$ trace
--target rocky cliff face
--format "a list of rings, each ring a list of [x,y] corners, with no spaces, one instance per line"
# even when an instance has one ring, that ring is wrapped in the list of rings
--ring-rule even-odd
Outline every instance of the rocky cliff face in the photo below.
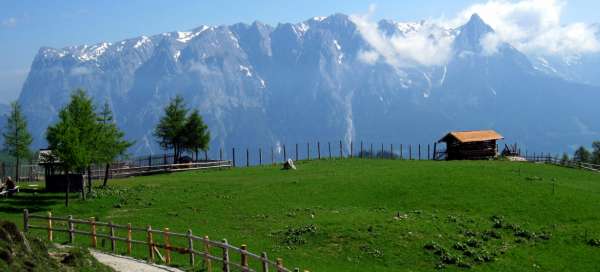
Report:
[[[180,93],[188,105],[199,110],[208,124],[212,135],[211,149],[238,147],[252,147],[321,140],[368,141],[392,143],[431,143],[448,130],[492,128],[501,132],[508,140],[528,145],[531,150],[561,151],[572,145],[583,144],[599,137],[600,123],[594,120],[600,109],[593,104],[600,99],[600,88],[568,81],[563,78],[540,71],[526,56],[507,44],[500,45],[495,53],[483,52],[481,41],[485,34],[494,31],[476,15],[465,25],[456,29],[439,29],[430,38],[435,43],[439,39],[453,39],[451,58],[443,64],[397,66],[381,59],[365,61],[363,54],[373,48],[352,18],[340,13],[324,18],[314,18],[298,24],[280,24],[274,27],[260,23],[213,27],[204,26],[185,32],[171,32],[148,37],[144,36],[118,42],[58,49],[42,48],[36,57],[20,97],[38,148],[45,145],[44,134],[46,127],[57,119],[57,112],[67,102],[70,92],[76,88],[86,89],[100,105],[106,101],[113,107],[118,124],[136,144],[130,152],[140,154],[161,153],[152,136],[152,131],[169,99]],[[390,37],[402,36],[421,29],[424,23],[399,23],[382,20],[377,26],[379,31]]]

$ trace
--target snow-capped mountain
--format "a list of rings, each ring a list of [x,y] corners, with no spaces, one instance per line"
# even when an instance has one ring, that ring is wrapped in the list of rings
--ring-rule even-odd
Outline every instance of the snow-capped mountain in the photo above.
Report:
[[[321,140],[370,141],[390,143],[431,143],[448,130],[496,128],[511,142],[518,142],[538,151],[562,151],[573,145],[586,144],[600,137],[600,123],[593,119],[600,111],[595,104],[600,98],[600,88],[573,82],[548,72],[538,61],[523,54],[509,44],[500,44],[496,53],[484,52],[481,41],[484,36],[494,30],[475,14],[465,25],[453,30],[425,22],[403,23],[386,20],[378,22],[377,28],[386,38],[405,37],[428,29],[427,39],[434,44],[449,39],[453,40],[450,59],[443,64],[396,65],[382,57],[365,60],[365,53],[377,49],[361,32],[353,19],[341,13],[325,17],[316,17],[300,23],[271,26],[259,23],[212,27],[204,26],[184,32],[172,32],[89,46],[77,46],[60,49],[42,48],[35,58],[19,99],[23,106],[38,147],[45,146],[44,133],[47,126],[56,120],[58,111],[68,100],[71,90],[81,88],[87,90],[100,105],[106,101],[113,107],[118,125],[137,143],[131,151],[139,154],[160,152],[151,132],[170,98],[181,93],[188,105],[199,110],[208,124],[212,135],[211,149],[238,147],[243,148]]]

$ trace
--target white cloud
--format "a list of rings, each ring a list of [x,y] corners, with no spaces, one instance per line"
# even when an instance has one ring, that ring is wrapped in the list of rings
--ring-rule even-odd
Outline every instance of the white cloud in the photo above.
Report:
[[[379,59],[380,55],[375,51],[360,51],[357,56],[359,60],[363,62],[371,65],[376,63]]]
[[[17,25],[17,19],[14,17],[8,17],[10,18],[3,19],[1,22],[1,26],[9,28],[14,27]]]
[[[476,13],[495,30],[495,37],[487,37],[482,40],[482,45],[487,46],[487,53],[497,50],[490,46],[500,44],[500,41],[506,42],[526,53],[563,54],[576,54],[596,52],[600,52],[600,42],[595,34],[598,30],[597,26],[583,23],[577,23],[565,24],[561,22],[562,10],[566,3],[561,1],[553,0],[526,0],[518,1],[492,0],[485,3],[472,5],[460,12],[454,19],[445,21],[445,25],[451,27],[457,27],[465,23],[472,14]]]
[[[349,17],[356,25],[358,30],[363,37],[371,46],[372,50],[359,53],[358,58],[362,61],[371,64],[375,62],[381,57],[389,64],[395,67],[401,67],[442,65],[448,61],[451,55],[452,49],[452,38],[444,35],[439,35],[440,29],[433,25],[427,23],[421,26],[420,31],[409,32],[404,35],[399,35],[387,36],[378,29],[377,23],[370,20],[370,17],[376,6],[370,5],[368,14],[362,15],[353,15]]]
[[[481,38],[480,43],[482,47],[483,51],[482,53],[487,56],[495,55],[498,51],[498,47],[501,43],[502,41],[498,35],[494,33],[488,33],[483,37]]]

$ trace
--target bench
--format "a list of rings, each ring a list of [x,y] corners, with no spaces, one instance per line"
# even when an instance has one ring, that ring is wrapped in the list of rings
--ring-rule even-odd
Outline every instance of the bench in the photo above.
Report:
[[[7,190],[5,190],[1,192],[0,191],[0,196],[8,197],[10,194],[11,196],[13,195],[19,192],[20,192],[19,186],[16,186],[15,188]]]

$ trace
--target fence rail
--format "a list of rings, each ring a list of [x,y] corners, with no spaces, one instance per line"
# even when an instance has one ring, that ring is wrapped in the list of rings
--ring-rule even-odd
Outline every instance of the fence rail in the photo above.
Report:
[[[268,272],[271,268],[278,272],[300,271],[300,268],[289,269],[285,267],[281,258],[273,260],[268,258],[267,253],[256,254],[249,251],[245,244],[238,247],[232,245],[225,239],[218,241],[210,240],[208,236],[195,236],[190,229],[185,233],[172,232],[168,227],[162,230],[154,229],[149,225],[145,228],[134,227],[130,224],[125,225],[96,221],[93,217],[88,220],[76,219],[71,216],[65,217],[55,217],[49,211],[47,215],[38,215],[30,214],[26,208],[23,213],[24,231],[28,232],[33,229],[46,231],[49,242],[54,240],[54,232],[68,233],[68,243],[74,243],[76,235],[85,235],[89,240],[92,248],[98,248],[98,238],[109,239],[112,254],[117,252],[117,242],[123,242],[126,247],[126,254],[132,256],[133,244],[145,246],[147,250],[147,261],[153,263],[158,259],[168,265],[172,263],[172,253],[186,255],[189,260],[189,264],[193,267],[197,265],[196,257],[202,258],[202,266],[205,271],[242,271],[249,272],[257,271]],[[145,241],[132,239],[135,233],[145,235]],[[119,237],[117,233],[120,229],[126,231],[125,237]],[[232,261],[232,254],[236,254],[239,258],[239,262]],[[85,225],[88,230],[77,229],[77,225]],[[183,239],[178,246],[175,240],[177,238]],[[32,224],[33,220],[41,221],[39,225]],[[213,266],[213,262],[219,263],[221,268]],[[64,228],[56,227],[59,222],[63,224]],[[155,235],[163,237],[158,240]],[[193,247],[198,245],[201,249]]]
[[[580,162],[573,160],[563,160],[558,158],[554,156],[555,157],[548,155],[544,156],[533,156],[525,157],[526,160],[532,162],[538,162],[545,163],[562,166],[573,168],[583,169],[592,171],[596,172],[600,172],[600,165],[590,163]]]

